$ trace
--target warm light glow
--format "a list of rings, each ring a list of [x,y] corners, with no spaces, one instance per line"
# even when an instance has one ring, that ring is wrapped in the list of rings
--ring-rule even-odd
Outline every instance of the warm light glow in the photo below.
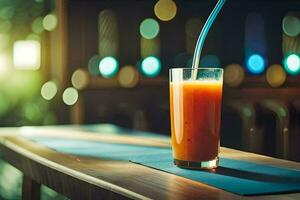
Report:
[[[155,4],[154,11],[155,15],[161,20],[164,21],[168,21],[174,18],[176,14],[177,10],[177,8],[176,3],[172,0],[160,0]]]
[[[72,87],[70,87],[66,89],[65,90],[63,93],[63,102],[67,105],[73,105],[77,102],[78,98],[79,94],[78,96],[78,91],[74,88]]]
[[[261,55],[257,54],[255,54],[251,55],[248,59],[247,63],[247,67],[250,72],[254,74],[258,74],[262,73],[265,69],[265,63],[264,59]]]
[[[231,64],[227,66],[224,71],[224,80],[225,84],[226,84],[232,87],[236,87],[240,85],[244,79],[245,73],[245,72],[242,66],[238,64]]]
[[[266,75],[266,79],[270,86],[274,87],[278,87],[282,85],[285,82],[286,78],[286,74],[281,65],[276,64],[271,66],[267,69]]]
[[[15,68],[20,69],[32,70],[36,70],[40,68],[41,59],[40,61],[41,53],[41,49],[40,44],[38,41],[32,40],[26,40],[22,41],[17,41],[14,43],[13,52],[13,60]]]
[[[282,24],[282,28],[285,34],[292,37],[297,36],[300,32],[300,19],[299,21],[298,17],[292,16],[285,16],[283,19]]]
[[[53,14],[49,14],[45,16],[43,20],[43,26],[45,30],[52,31],[56,28],[58,21],[57,16]]]
[[[99,70],[101,75],[106,78],[110,78],[116,75],[118,71],[119,67],[118,65],[118,61],[113,57],[105,57],[100,61],[99,66]]]
[[[148,77],[155,77],[160,73],[161,69],[161,64],[159,59],[153,56],[150,56],[146,58],[142,61],[141,68],[141,70],[144,75]]]
[[[143,20],[141,24],[140,25],[140,33],[142,36],[143,37],[147,39],[152,39],[154,38],[158,35],[159,31],[159,25],[157,21],[151,18],[146,18],[148,19]]]
[[[72,75],[71,80],[72,84],[74,87],[74,88],[78,89],[82,89],[87,86],[88,80],[88,75],[86,71],[82,69],[77,69]]]
[[[51,81],[47,81],[49,82],[44,83],[41,89],[41,95],[44,99],[49,100],[53,99],[55,96],[57,92],[57,87],[55,83],[56,82]]]
[[[296,75],[300,73],[300,59],[298,55],[295,54],[291,54],[286,56],[283,63],[284,63],[284,66],[287,72],[292,75]]]
[[[125,66],[121,68],[118,77],[118,79],[121,86],[127,88],[131,88],[137,85],[139,78],[139,74],[137,70],[132,66]]]

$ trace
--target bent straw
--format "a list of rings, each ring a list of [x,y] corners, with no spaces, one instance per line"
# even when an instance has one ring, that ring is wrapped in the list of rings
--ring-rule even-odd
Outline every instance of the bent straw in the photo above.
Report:
[[[199,64],[201,53],[206,37],[216,17],[220,11],[226,0],[219,0],[215,6],[213,10],[209,16],[202,29],[197,41],[193,57],[192,69],[193,68],[195,69],[194,74],[194,80],[196,80],[197,76],[197,72]]]

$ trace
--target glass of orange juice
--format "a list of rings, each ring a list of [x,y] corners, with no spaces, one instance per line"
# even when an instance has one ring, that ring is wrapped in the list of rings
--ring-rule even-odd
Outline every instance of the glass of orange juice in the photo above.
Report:
[[[172,147],[174,162],[175,165],[185,168],[202,169],[210,169],[218,167],[218,158],[220,142],[221,103],[222,99],[223,73],[223,69],[219,68],[172,68],[169,73],[170,75],[170,106],[172,141]]]

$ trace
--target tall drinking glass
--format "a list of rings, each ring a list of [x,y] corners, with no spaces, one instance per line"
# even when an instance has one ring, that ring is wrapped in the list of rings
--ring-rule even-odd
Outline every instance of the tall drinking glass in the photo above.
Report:
[[[219,68],[173,68],[169,70],[170,80],[170,107],[171,121],[172,143],[173,156],[175,165],[185,168],[206,169],[216,168],[218,165],[218,158],[220,142],[221,101],[222,99],[223,69]]]

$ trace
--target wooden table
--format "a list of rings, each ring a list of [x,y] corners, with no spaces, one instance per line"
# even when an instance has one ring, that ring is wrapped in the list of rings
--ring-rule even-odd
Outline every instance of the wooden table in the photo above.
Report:
[[[287,199],[300,199],[300,193],[276,195],[270,195],[246,197],[233,194],[214,187],[203,184],[181,177],[143,166],[125,161],[116,161],[83,157],[60,153],[51,149],[33,142],[25,137],[27,135],[54,137],[61,138],[62,140],[73,139],[77,139],[99,141],[109,141],[133,144],[141,144],[155,146],[170,146],[169,139],[162,137],[147,137],[145,138],[126,134],[120,135],[107,135],[102,133],[98,134],[81,131],[70,128],[34,128],[4,128],[0,129],[0,154],[3,159],[24,173],[23,190],[23,199],[39,199],[39,190],[41,183],[62,194],[71,199],[182,199],[249,199],[253,200],[260,199],[268,199],[272,200]],[[273,158],[226,148],[221,148],[221,156],[264,164],[289,168],[294,169],[300,169],[300,163],[283,160]]]

